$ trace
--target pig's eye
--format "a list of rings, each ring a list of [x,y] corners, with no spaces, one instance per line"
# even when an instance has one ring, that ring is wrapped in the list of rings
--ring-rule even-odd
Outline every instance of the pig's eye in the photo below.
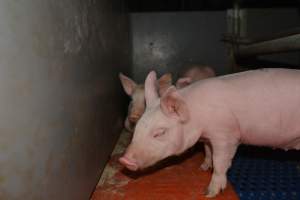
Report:
[[[166,130],[164,129],[158,129],[158,131],[157,129],[153,135],[154,138],[157,138],[165,134]]]

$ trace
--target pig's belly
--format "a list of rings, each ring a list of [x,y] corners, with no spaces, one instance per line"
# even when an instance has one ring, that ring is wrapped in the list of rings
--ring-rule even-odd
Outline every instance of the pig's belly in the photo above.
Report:
[[[285,149],[285,150],[292,149],[300,149],[300,134],[299,127],[292,127],[291,130],[286,129],[285,131],[280,130],[280,127],[270,127],[262,126],[261,123],[259,124],[252,124],[248,127],[244,126],[241,131],[241,142],[245,144],[248,144],[260,146],[266,146]],[[292,129],[296,129],[297,131],[292,130]]]
[[[286,149],[300,149],[300,73],[290,74],[290,71],[283,71],[282,76],[280,73],[273,77],[269,76],[258,79],[251,80],[251,76],[240,82],[239,85],[243,85],[242,89],[236,89],[235,99],[231,101],[231,107],[239,123],[240,134],[242,143],[257,145],[268,146]]]
[[[236,116],[238,116],[238,118],[241,134],[240,132],[242,142],[250,144],[259,145],[264,145],[276,147],[284,147],[298,138],[300,138],[300,97],[298,97],[299,103],[293,102],[291,100],[291,104],[284,104],[278,99],[272,99],[268,101],[257,102],[253,101],[250,103],[244,102],[245,104]]]

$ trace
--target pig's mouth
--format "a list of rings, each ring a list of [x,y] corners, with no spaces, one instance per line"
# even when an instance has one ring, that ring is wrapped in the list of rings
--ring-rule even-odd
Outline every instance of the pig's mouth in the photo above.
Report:
[[[159,163],[153,162],[149,163],[139,161],[141,162],[138,162],[136,161],[126,157],[127,156],[122,156],[124,157],[119,158],[119,162],[125,167],[131,171],[135,171],[135,172],[139,171],[140,172],[144,172],[156,170],[157,167],[161,167]]]

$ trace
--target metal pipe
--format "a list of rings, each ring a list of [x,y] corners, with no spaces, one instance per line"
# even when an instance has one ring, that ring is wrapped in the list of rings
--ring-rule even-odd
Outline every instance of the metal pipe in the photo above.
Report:
[[[271,54],[285,52],[296,51],[300,50],[300,33],[297,33],[299,34],[290,35],[286,37],[279,38],[271,40],[259,42],[247,45],[239,45],[235,52],[235,56],[238,58],[246,57],[250,57],[258,55]]]

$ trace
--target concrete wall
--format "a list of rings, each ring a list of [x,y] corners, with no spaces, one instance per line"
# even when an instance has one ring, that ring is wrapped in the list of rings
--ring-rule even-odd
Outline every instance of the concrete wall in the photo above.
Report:
[[[124,107],[123,94],[117,75],[119,71],[128,72],[130,52],[129,48],[128,19],[122,1],[96,0],[29,0],[25,1],[3,0],[0,3],[0,177],[0,199],[13,200],[21,199],[32,200],[81,200],[88,199],[99,177],[105,163],[117,138],[123,122],[122,116]]]
[[[196,63],[212,65],[216,70],[218,74],[224,74],[230,71],[226,57],[227,55],[225,45],[220,41],[223,33],[226,33],[226,11],[218,11],[216,12],[195,12],[161,13],[134,13],[130,15],[133,41],[133,73],[135,80],[143,81],[147,73],[150,69],[154,69],[161,74],[165,72],[172,72],[176,76],[178,71],[187,64]]]

